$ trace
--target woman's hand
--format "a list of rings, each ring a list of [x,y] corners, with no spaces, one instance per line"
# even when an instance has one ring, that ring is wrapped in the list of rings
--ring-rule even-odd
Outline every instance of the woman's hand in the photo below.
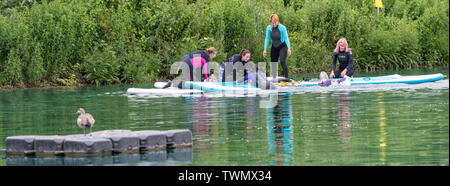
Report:
[[[263,53],[263,57],[266,57],[267,53],[264,49]]]
[[[210,75],[207,80],[207,82],[217,82],[218,81],[216,77],[214,75]]]
[[[332,71],[331,70],[330,77],[330,78],[334,78],[335,76],[334,72]]]
[[[287,50],[288,57],[289,56],[291,55],[291,50]]]
[[[346,75],[347,69],[345,69],[341,72],[340,77],[344,77]]]

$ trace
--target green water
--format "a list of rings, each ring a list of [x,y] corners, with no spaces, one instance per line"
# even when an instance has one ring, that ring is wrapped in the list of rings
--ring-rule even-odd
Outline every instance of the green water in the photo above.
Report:
[[[319,92],[280,93],[276,96],[277,105],[272,108],[260,108],[261,101],[271,97],[259,96],[236,97],[196,96],[147,98],[143,97],[127,96],[125,91],[130,87],[151,87],[147,85],[130,85],[75,88],[57,88],[14,90],[0,90],[0,161],[0,165],[141,165],[330,165],[449,165],[449,99],[448,78],[442,81],[426,84],[422,87],[390,89],[398,85],[379,85],[379,89],[368,91],[339,89]],[[122,154],[94,157],[10,157],[4,154],[6,136],[31,134],[42,135],[65,135],[83,132],[76,124],[77,112],[79,106],[95,116],[96,122],[93,130],[119,129],[142,130],[148,129],[163,130],[187,128],[193,132],[193,148],[130,154]],[[448,69],[436,69],[424,71],[389,71],[374,73],[361,73],[354,76],[373,76],[397,73],[403,75],[412,75],[438,73],[448,74]]]

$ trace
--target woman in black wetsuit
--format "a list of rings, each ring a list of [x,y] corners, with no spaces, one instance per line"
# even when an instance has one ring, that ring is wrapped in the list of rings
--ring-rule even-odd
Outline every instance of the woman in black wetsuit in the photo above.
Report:
[[[354,74],[353,55],[351,49],[352,48],[348,48],[348,44],[346,39],[345,38],[341,38],[337,43],[335,50],[333,51],[332,64],[332,70],[330,74],[330,78],[343,78],[346,74],[346,76],[350,77]],[[339,67],[336,71],[336,60],[339,60]]]
[[[201,81],[208,81],[209,79],[209,73],[207,73],[207,66],[210,61],[214,58],[216,57],[216,53],[217,53],[216,49],[213,47],[211,47],[205,50],[201,50],[190,53],[182,57],[181,62],[185,62],[188,65],[189,69],[189,81],[194,81],[194,69],[201,68],[202,74],[205,76],[201,76]],[[170,80],[163,88],[167,88],[173,86],[173,84]],[[181,89],[182,87],[183,89],[184,80],[177,84],[179,85],[174,85]]]
[[[241,69],[233,69],[233,65],[237,62],[241,62],[243,70],[245,81],[248,74],[248,69],[245,68],[245,64],[250,60],[251,55],[250,51],[246,49],[242,49],[239,54],[232,55],[231,57],[227,59],[221,64],[218,79],[219,82],[224,82],[228,80],[227,75],[229,77],[232,75],[233,78],[232,81],[236,81],[237,79],[236,75],[236,71]]]
[[[207,70],[207,65],[212,59],[216,57],[216,49],[213,47],[211,47],[205,50],[201,50],[193,52],[182,57],[181,61],[182,61],[188,64],[190,69],[190,81],[194,81],[193,74],[193,70],[199,68],[203,69],[202,70],[202,74],[204,74],[204,79],[202,75],[202,81],[204,80],[208,80],[209,73],[208,75]]]

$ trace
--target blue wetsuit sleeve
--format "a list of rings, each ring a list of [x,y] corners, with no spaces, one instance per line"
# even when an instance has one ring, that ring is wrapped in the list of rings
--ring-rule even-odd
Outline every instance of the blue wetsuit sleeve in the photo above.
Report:
[[[348,60],[348,66],[345,68],[349,69],[353,69],[353,65],[354,67],[353,62],[353,55],[351,51],[350,51],[348,55],[349,55],[348,58],[349,62]]]
[[[332,68],[331,66],[332,71],[334,71],[336,66],[337,55],[334,51],[333,53],[332,60]]]
[[[264,51],[267,51],[267,49],[270,39],[270,35],[271,31],[270,29],[270,25],[269,25],[266,30],[266,34],[264,46]]]
[[[290,47],[290,43],[287,31],[287,28],[285,27],[284,26],[283,33],[287,47],[288,47],[288,50],[292,49]]]

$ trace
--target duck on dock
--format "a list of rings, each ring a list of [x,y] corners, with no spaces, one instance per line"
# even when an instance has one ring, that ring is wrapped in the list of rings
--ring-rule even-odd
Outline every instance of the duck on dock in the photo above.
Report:
[[[78,116],[77,123],[78,126],[83,129],[83,135],[86,136],[85,132],[85,128],[88,127],[89,127],[90,131],[90,136],[92,136],[92,128],[95,122],[95,120],[91,114],[87,113],[84,112],[86,111],[82,108],[79,108],[77,112],[76,113],[81,115]]]

